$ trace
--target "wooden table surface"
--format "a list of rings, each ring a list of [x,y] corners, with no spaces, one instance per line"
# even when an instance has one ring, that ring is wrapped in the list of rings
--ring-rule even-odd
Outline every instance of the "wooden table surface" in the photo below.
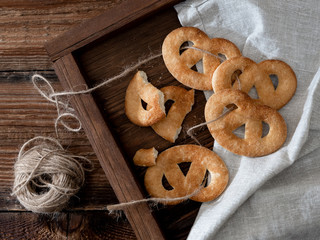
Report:
[[[114,7],[124,1],[120,0],[71,0],[67,1],[55,0],[0,0],[0,7],[0,127],[0,239],[135,239],[134,233],[125,217],[116,217],[108,214],[105,208],[106,204],[117,202],[115,195],[107,180],[91,147],[84,132],[72,133],[60,129],[61,142],[71,153],[87,156],[94,162],[95,170],[87,176],[85,185],[76,197],[72,198],[68,208],[61,213],[53,215],[40,215],[25,210],[11,193],[13,182],[13,168],[19,149],[24,142],[36,136],[46,136],[55,137],[54,121],[57,116],[55,106],[40,96],[31,83],[31,76],[36,72],[51,80],[56,91],[62,89],[44,48],[44,43],[85,20],[98,15],[106,10]]]

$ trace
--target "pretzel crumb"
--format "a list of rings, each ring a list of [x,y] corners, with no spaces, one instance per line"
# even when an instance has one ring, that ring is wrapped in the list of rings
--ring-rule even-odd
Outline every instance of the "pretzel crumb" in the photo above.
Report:
[[[156,165],[156,160],[158,155],[158,151],[153,147],[152,148],[146,149],[141,149],[136,152],[134,157],[133,160],[134,164],[138,166],[145,167],[150,167]]]

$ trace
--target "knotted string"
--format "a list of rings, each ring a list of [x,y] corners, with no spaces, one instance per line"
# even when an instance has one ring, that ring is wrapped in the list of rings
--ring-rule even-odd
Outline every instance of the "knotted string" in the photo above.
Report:
[[[57,117],[55,121],[55,127],[57,137],[58,135],[58,125],[59,121],[67,130],[74,132],[78,132],[81,130],[82,126],[81,122],[75,113],[74,114],[75,110],[66,103],[57,99],[60,97],[66,96],[68,97],[82,94],[86,94],[90,93],[119,79],[127,75],[142,65],[149,62],[154,59],[163,55],[161,53],[159,54],[152,55],[146,58],[139,61],[135,64],[131,66],[126,68],[124,71],[117,75],[107,79],[101,83],[91,88],[83,90],[77,91],[73,91],[55,92],[52,86],[48,80],[42,76],[38,74],[34,74],[32,77],[32,82],[34,86],[43,97],[56,105],[57,113]],[[78,127],[72,127],[62,120],[66,117],[69,117],[74,119],[78,124]],[[39,80],[46,84],[48,89],[46,90],[49,92],[42,90],[39,84]]]
[[[154,205],[156,205],[160,203],[165,204],[178,202],[182,202],[187,200],[192,197],[198,194],[204,186],[203,187],[203,183],[199,188],[196,189],[193,193],[186,195],[182,197],[170,198],[148,198],[137,200],[133,200],[133,201],[116,204],[107,205],[107,210],[111,212],[114,211],[121,211],[126,209],[129,207],[133,206],[146,202],[153,202]]]
[[[233,105],[230,107],[223,111],[223,113],[216,118],[207,122],[204,122],[199,124],[192,127],[187,130],[187,135],[189,135],[198,145],[202,146],[202,145],[194,135],[193,132],[194,129],[207,125],[216,121],[217,121],[225,116],[236,109],[238,108],[234,105]]]
[[[19,152],[14,168],[14,174],[15,178],[12,193],[11,195],[15,195],[19,201],[26,209],[39,213],[51,213],[58,212],[66,206],[70,198],[78,192],[84,183],[85,177],[85,171],[91,171],[93,166],[90,160],[84,157],[71,154],[65,151],[59,142],[54,138],[38,136],[24,143]]]
[[[58,100],[58,97],[67,96],[73,96],[82,94],[86,94],[90,93],[119,79],[127,75],[131,72],[135,70],[142,65],[147,63],[154,59],[162,56],[162,53],[158,53],[141,60],[131,66],[126,68],[124,71],[117,75],[107,79],[94,87],[83,90],[77,91],[73,91],[55,92],[52,86],[48,80],[42,76],[38,74],[34,74],[32,77],[32,82],[34,86],[43,97],[56,105],[57,113],[57,117],[55,121],[55,126],[56,134],[58,137],[58,125],[59,121],[66,129],[73,132],[77,132],[81,130],[82,126],[81,122],[75,113],[74,109],[64,102]],[[185,46],[180,48],[181,50],[188,49],[193,49],[215,57],[216,58],[221,60],[222,63],[225,59],[217,55],[205,50],[192,46]],[[66,117],[69,117],[74,119],[78,124],[78,127],[72,127],[62,120]],[[47,85],[49,91],[48,93],[41,89],[37,81],[40,80]],[[238,81],[240,87],[240,82],[237,76]],[[199,125],[194,127],[200,127]],[[190,129],[187,131],[190,133]]]
[[[34,86],[43,97],[49,101],[55,104],[57,111],[57,117],[55,121],[55,129],[57,137],[58,135],[58,125],[59,121],[67,130],[74,132],[80,131],[82,127],[81,122],[75,113],[75,111],[69,104],[59,100],[59,97],[68,97],[77,95],[90,93],[119,79],[127,75],[142,65],[163,55],[159,53],[139,61],[135,64],[125,69],[124,71],[117,75],[107,79],[94,87],[78,91],[73,91],[55,92],[52,86],[48,80],[39,74],[34,74],[32,77],[32,82]],[[171,198],[150,198],[112,205],[107,206],[108,211],[121,210],[127,207],[145,202],[166,203],[181,201],[184,201],[196,195],[203,187],[202,185],[192,193],[183,197]],[[13,194],[17,195],[28,183],[33,177],[35,172],[41,164],[52,152],[48,152],[40,157],[40,159],[33,169],[30,175],[23,182],[15,185]],[[199,141],[193,136],[192,131],[197,128],[210,123],[216,121],[230,112],[235,109],[230,109],[214,120],[194,126],[186,132],[190,136],[200,145]],[[185,46],[180,49],[194,49],[215,57],[222,62],[226,59],[205,50],[192,46]],[[73,118],[78,123],[78,127],[73,127],[62,120],[66,117]],[[39,80],[46,84],[47,88],[47,92],[40,87]],[[29,141],[21,148],[20,152],[23,150],[25,145],[29,144]],[[80,157],[71,155],[70,157]],[[20,153],[18,159],[21,159]],[[35,184],[34,180],[32,184]]]
[[[219,56],[219,55],[214,54],[206,50],[202,49],[192,46],[184,46],[179,49],[183,50],[188,49],[193,49],[204,53],[208,55],[210,55],[218,59],[222,62],[226,60],[224,58]]]

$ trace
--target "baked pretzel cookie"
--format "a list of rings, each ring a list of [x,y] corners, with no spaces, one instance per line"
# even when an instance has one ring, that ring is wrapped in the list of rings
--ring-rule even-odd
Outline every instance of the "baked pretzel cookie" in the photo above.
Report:
[[[224,163],[217,154],[207,148],[195,145],[181,145],[170,148],[159,154],[155,165],[147,169],[144,180],[146,189],[151,196],[162,198],[172,198],[183,197],[193,193],[199,189],[199,193],[191,197],[192,200],[202,202],[210,201],[218,197],[223,192],[227,185],[229,177],[228,170]],[[184,162],[188,162],[191,164],[186,176],[181,170],[178,164]],[[173,189],[167,190],[163,185],[162,180],[164,176]],[[209,172],[207,185],[201,189],[200,188],[205,180],[207,171]],[[180,202],[171,202],[168,204],[176,204]]]
[[[162,48],[163,59],[168,70],[178,81],[187,86],[199,90],[212,90],[211,78],[213,73],[220,63],[219,58],[204,52],[206,51],[215,55],[223,54],[227,59],[235,57],[241,56],[239,49],[231,42],[225,39],[217,38],[210,39],[205,33],[198,29],[193,27],[182,27],[172,31],[172,32],[168,34],[163,43]],[[191,49],[187,49],[180,54],[181,46],[187,42],[193,43],[193,46],[201,50]],[[198,61],[202,60],[203,68],[203,73],[198,72],[191,69]]]
[[[282,146],[286,139],[287,133],[286,123],[280,114],[274,109],[265,105],[262,105],[253,100],[245,93],[239,90],[225,89],[212,95],[207,102],[205,108],[205,118],[207,122],[214,120],[212,123],[207,124],[209,130],[214,139],[224,148],[236,154],[252,157],[257,157],[267,155],[277,150]],[[240,138],[232,132],[242,125],[245,125],[245,134],[244,138]],[[224,108],[232,103],[238,107],[221,118]],[[267,135],[262,138],[263,130],[263,126],[262,122],[263,122],[269,125],[269,131]]]
[[[279,109],[289,102],[295,92],[297,85],[297,80],[295,74],[289,65],[279,60],[266,60],[257,64],[249,58],[243,57],[238,57],[227,60],[220,65],[213,74],[212,81],[213,90],[217,93],[224,89],[230,88],[239,89],[247,93],[249,92],[251,88],[255,87],[258,95],[258,101],[263,104],[275,109]],[[240,86],[238,81],[232,81],[232,76],[238,69],[242,72],[239,76]],[[270,75],[276,75],[278,79],[278,86],[275,88],[270,77]]]
[[[125,112],[130,121],[137,125],[142,126],[150,126],[165,117],[164,96],[162,92],[158,89],[148,82],[146,73],[142,71],[138,71],[130,82],[126,91],[125,102]],[[142,105],[141,100],[147,103],[151,107],[147,110],[145,110]]]
[[[173,143],[174,143],[178,136],[181,130],[181,126],[183,121],[185,117],[191,110],[194,103],[194,89],[188,91],[183,88],[175,86],[167,86],[160,89],[164,96],[164,102],[169,100],[173,100],[174,102],[169,110],[166,117],[151,126],[156,133],[165,139]],[[148,104],[147,109],[151,108]]]

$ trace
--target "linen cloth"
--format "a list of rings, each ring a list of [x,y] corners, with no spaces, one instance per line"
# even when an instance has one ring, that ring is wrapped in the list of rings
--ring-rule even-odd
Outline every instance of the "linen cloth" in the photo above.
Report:
[[[264,1],[252,0],[193,0],[188,0],[175,6],[180,21],[183,26],[194,26],[206,32],[211,38],[216,37],[226,38],[236,44],[244,56],[248,57],[257,62],[268,59],[276,59],[283,60],[291,66],[297,77],[298,83],[296,93],[290,102],[279,111],[286,121],[288,130],[287,140],[281,149],[270,155],[257,158],[242,157],[231,153],[215,143],[213,150],[225,161],[230,172],[230,182],[226,190],[218,200],[202,204],[195,222],[190,232],[188,239],[307,239],[319,239],[320,235],[320,86],[320,1],[316,0],[303,1],[295,0],[288,1],[278,0],[268,0]]]

